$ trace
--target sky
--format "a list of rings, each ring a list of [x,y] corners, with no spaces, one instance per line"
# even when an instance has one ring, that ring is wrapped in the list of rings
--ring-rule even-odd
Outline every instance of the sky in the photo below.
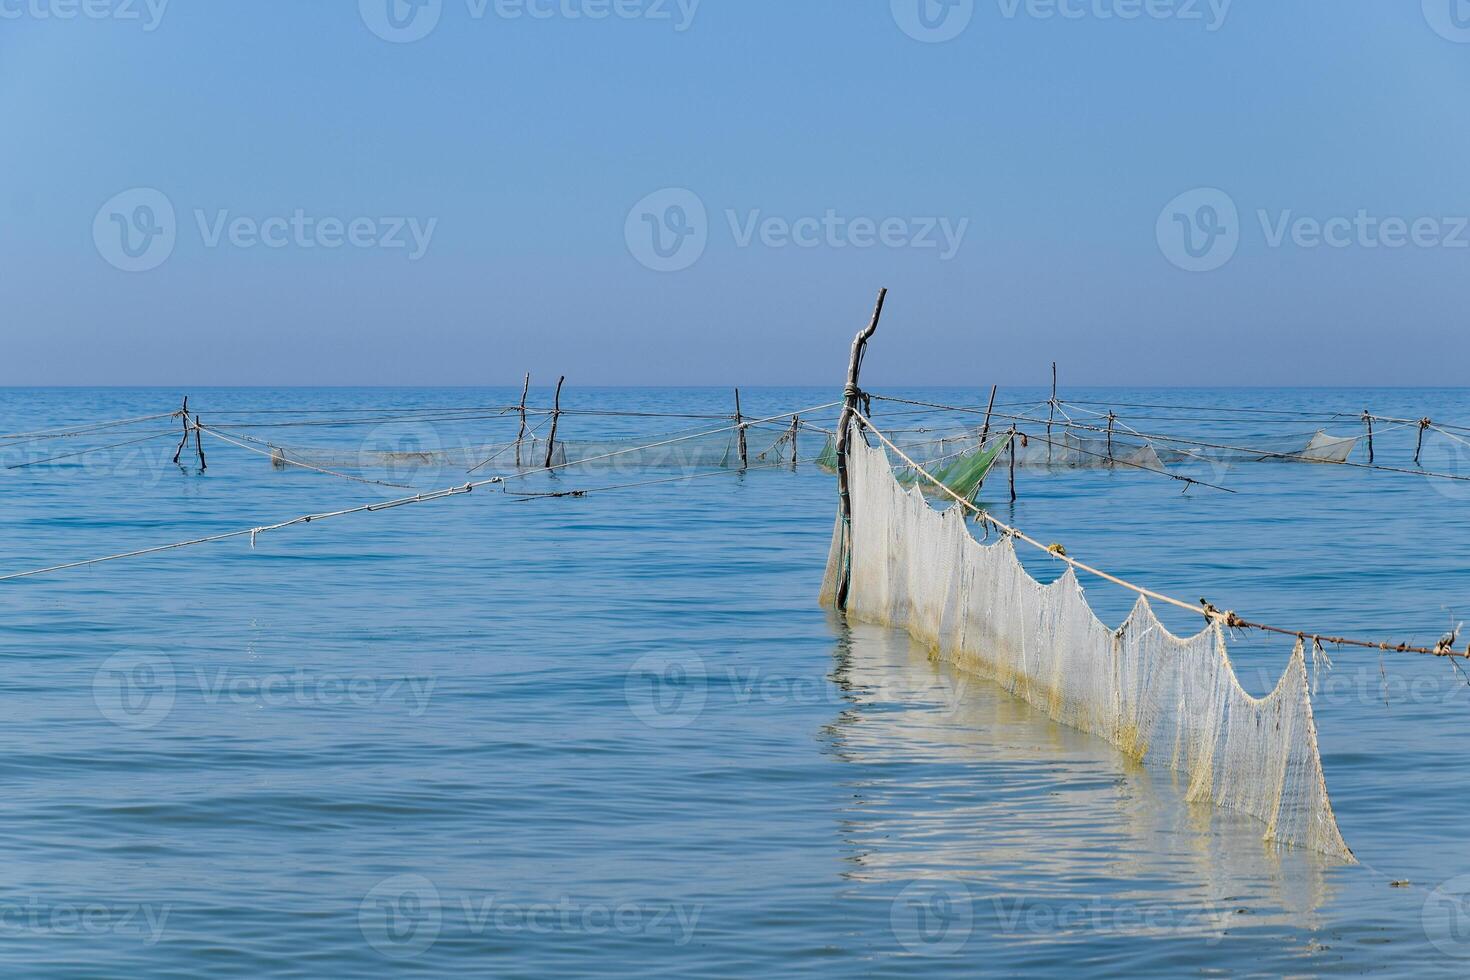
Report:
[[[865,323],[880,285],[891,294],[864,376],[888,384],[1044,384],[1052,360],[1075,385],[1464,385],[1470,269],[1470,113],[1470,0],[432,0],[0,0],[0,385],[512,385],[527,371],[581,385],[840,384],[853,332]]]

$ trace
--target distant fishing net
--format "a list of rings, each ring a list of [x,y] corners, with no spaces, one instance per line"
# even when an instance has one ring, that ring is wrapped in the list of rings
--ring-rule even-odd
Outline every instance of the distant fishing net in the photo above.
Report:
[[[1049,437],[1038,431],[1014,438],[1015,464],[1023,468],[1121,468],[1163,470],[1169,466],[1191,462],[1222,463],[1288,461],[1319,463],[1345,463],[1360,442],[1360,437],[1338,437],[1321,430],[1299,434],[1221,438],[1221,443],[1211,444],[1205,439],[1181,440],[1175,444],[1163,439],[1149,439],[1130,433],[1111,436],[1081,433],[1059,422]],[[900,435],[895,439],[906,454],[917,460],[945,460],[980,449],[980,434],[972,432],[957,432],[941,435],[914,434]],[[818,461],[828,469],[836,470],[835,445],[829,436]]]
[[[1240,687],[1218,624],[1189,639],[1172,636],[1142,597],[1122,627],[1112,631],[1095,617],[1071,568],[1051,585],[1041,585],[1020,565],[1009,537],[991,546],[975,542],[959,506],[936,512],[917,491],[899,486],[884,450],[868,447],[855,427],[849,457],[851,503],[850,544],[838,519],[822,591],[823,602],[833,605],[843,567],[850,564],[849,616],[904,629],[956,664],[990,678],[1060,722],[1105,739],[1133,759],[1188,775],[1187,799],[1245,813],[1265,822],[1267,840],[1311,849],[1351,861],[1328,798],[1318,750],[1303,644],[1299,641],[1274,692],[1254,699]]]
[[[294,465],[352,471],[373,470],[411,470],[432,467],[475,471],[489,475],[551,467],[583,471],[684,470],[741,467],[740,434],[728,426],[718,431],[703,428],[599,440],[558,437],[553,444],[533,432],[522,439],[454,446],[427,445],[422,437],[395,446],[391,437],[356,446],[328,447],[269,446],[274,466],[287,470]],[[820,436],[792,430],[787,426],[757,424],[746,427],[744,465],[759,467],[814,460],[820,451]]]

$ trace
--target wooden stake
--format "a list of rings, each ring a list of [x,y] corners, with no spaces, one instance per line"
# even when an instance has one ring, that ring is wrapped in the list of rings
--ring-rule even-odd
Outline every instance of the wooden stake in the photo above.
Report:
[[[1116,418],[1114,412],[1110,410],[1108,419],[1107,440],[1107,453],[1110,464],[1114,461],[1113,440],[1114,423]]]
[[[549,470],[552,466],[554,450],[560,411],[559,405],[562,386],[566,377],[561,375],[556,388],[551,426],[544,466]]]
[[[798,457],[799,416],[793,415],[790,432],[791,452],[791,462],[793,470],[797,467]]]
[[[195,416],[194,432],[195,446],[200,466],[201,472],[207,469],[207,465],[204,452],[202,448],[202,442],[200,432],[200,423],[198,415]]]
[[[181,413],[182,423],[182,437],[173,459],[174,464],[179,464],[181,454],[187,444],[189,436],[189,420],[188,397],[187,395],[183,397],[183,404]]]
[[[990,395],[986,411],[980,439],[980,446],[983,448],[988,438],[988,434],[991,423],[991,416],[993,409],[998,388],[998,385],[993,385]]]
[[[735,411],[734,420],[736,428],[740,463],[740,468],[744,471],[748,466],[748,451],[746,433],[743,423],[740,402],[740,393],[738,387],[734,389],[735,403]]]
[[[1052,361],[1052,379],[1051,398],[1049,404],[1049,419],[1047,427],[1048,459],[1049,464],[1052,460],[1052,429],[1057,403],[1057,363]]]
[[[526,430],[526,402],[531,376],[529,372],[525,376],[519,408],[519,428],[516,442],[515,465],[519,468],[522,464],[522,444]]]
[[[1416,451],[1414,455],[1414,461],[1415,465],[1420,465],[1420,455],[1422,448],[1424,431],[1432,425],[1432,421],[1428,418],[1422,418],[1418,424],[1418,430],[1416,446]]]
[[[1016,429],[1013,424],[1010,429],[1009,448],[1009,483],[1010,499],[1013,504],[1017,498],[1015,486],[1016,460],[1016,454],[1015,447],[1017,435]]]
[[[1367,441],[1369,460],[1370,465],[1374,462],[1374,452],[1373,419],[1366,408],[1362,417],[1367,429]]]
[[[849,426],[860,395],[858,384],[862,362],[867,342],[878,328],[887,292],[886,288],[880,290],[870,324],[856,335],[851,348],[849,365],[844,392],[844,403],[838,424],[836,447],[836,460],[839,488],[839,507],[844,537],[844,550],[850,547],[851,539],[850,533],[851,507],[848,455]],[[850,586],[850,561],[847,561],[836,594],[836,607],[845,610]]]

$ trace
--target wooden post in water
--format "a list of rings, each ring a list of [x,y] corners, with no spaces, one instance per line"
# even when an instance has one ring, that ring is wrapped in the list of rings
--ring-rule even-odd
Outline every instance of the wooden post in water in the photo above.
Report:
[[[1009,450],[1009,485],[1010,499],[1013,504],[1017,498],[1015,486],[1016,458],[1016,449],[1015,449],[1017,434],[1016,428],[1013,423],[1010,429],[1008,446]]]
[[[519,428],[516,442],[515,459],[516,468],[520,468],[522,464],[522,445],[526,430],[526,403],[531,375],[528,371],[525,375],[519,409]]]
[[[993,385],[990,394],[980,438],[980,447],[983,448],[988,438],[991,422],[991,417],[998,388],[998,385]]]
[[[748,466],[748,451],[746,433],[741,412],[740,393],[738,387],[734,389],[735,405],[735,411],[734,420],[737,434],[738,452],[740,460],[740,469],[745,470]]]
[[[207,465],[204,452],[202,448],[202,443],[200,431],[200,420],[196,413],[195,417],[194,432],[195,446],[200,466],[201,472],[207,469]]]
[[[556,387],[550,433],[548,441],[544,467],[550,469],[552,465],[560,411],[559,405],[562,386],[565,380],[565,376],[561,376]]]
[[[1114,412],[1110,410],[1108,418],[1107,441],[1107,454],[1109,463],[1112,464],[1114,460],[1113,441],[1113,437],[1114,425],[1116,417]]]
[[[1051,398],[1049,404],[1049,418],[1047,428],[1048,463],[1052,462],[1052,429],[1057,403],[1057,363],[1052,361],[1052,377]]]
[[[798,460],[798,445],[799,427],[800,423],[799,416],[793,414],[790,432],[791,452],[791,462],[793,470],[796,468]]]
[[[1426,417],[1421,419],[1418,424],[1418,430],[1415,455],[1414,460],[1415,465],[1420,465],[1420,456],[1422,449],[1424,431],[1432,425],[1432,420]]]
[[[1367,431],[1368,463],[1373,464],[1375,458],[1374,451],[1373,418],[1365,407],[1362,418],[1365,423]]]
[[[867,342],[878,328],[887,292],[885,288],[880,290],[870,324],[856,335],[852,344],[845,388],[843,408],[839,418],[835,451],[839,488],[839,504],[844,550],[850,548],[851,503],[848,458],[849,425],[860,394],[858,384],[862,362]],[[838,609],[846,609],[850,583],[850,561],[844,563],[844,570],[837,588],[836,605]]]
[[[173,458],[173,463],[178,464],[182,453],[187,444],[189,436],[189,420],[188,397],[186,394],[183,398],[183,403],[181,412],[182,424],[182,437],[179,445]]]

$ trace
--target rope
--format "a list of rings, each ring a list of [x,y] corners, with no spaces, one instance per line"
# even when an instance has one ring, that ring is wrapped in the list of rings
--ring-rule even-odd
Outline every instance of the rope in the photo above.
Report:
[[[17,469],[41,464],[58,460],[76,457],[118,448],[168,436],[175,435],[174,430],[170,429],[152,433],[148,435],[108,445],[56,455],[36,460],[32,460],[21,463],[7,465],[6,469]]]
[[[70,428],[54,430],[43,430],[5,435],[0,435],[0,442],[11,443],[38,441],[54,438],[61,438],[84,434],[120,426],[167,418],[177,417],[179,413],[175,411],[125,419],[107,421]]]
[[[1242,619],[1233,612],[1219,610],[1203,599],[1196,605],[1143,587],[1081,562],[1057,549],[1045,544],[998,520],[981,508],[959,496],[931,475],[919,464],[910,459],[860,412],[854,410],[854,415],[881,441],[914,469],[960,504],[1003,532],[1030,545],[1077,570],[1086,572],[1138,594],[1196,614],[1203,612],[1207,620],[1233,628],[1253,629],[1338,645],[1354,646],[1385,651],[1470,659],[1470,648],[1463,652],[1454,651],[1451,646],[1455,641],[1454,635],[1447,637],[1433,648],[1352,639],[1259,624]]]

